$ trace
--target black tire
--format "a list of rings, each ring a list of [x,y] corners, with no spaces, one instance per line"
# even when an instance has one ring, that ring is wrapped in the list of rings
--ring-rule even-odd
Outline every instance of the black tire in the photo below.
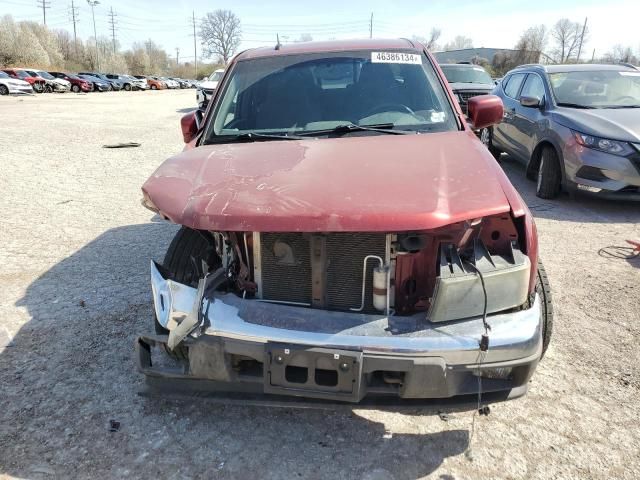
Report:
[[[45,85],[44,90],[47,93],[53,93],[53,87],[50,85]]]
[[[131,91],[131,85],[129,84],[125,84],[124,86],[124,90],[127,91]]]
[[[213,239],[209,233],[195,230],[182,226],[170,243],[162,265],[171,273],[173,280],[196,288],[201,273],[195,269],[195,265],[200,265],[202,260],[206,260],[213,269],[220,264],[219,260],[213,247]],[[187,349],[178,347],[172,351],[166,348],[167,354],[176,359],[188,359]],[[159,324],[154,314],[154,327],[157,334],[168,335],[169,331]]]
[[[152,84],[150,88],[152,89],[150,90],[157,90],[157,86]]]
[[[480,138],[482,142],[487,148],[492,155],[496,160],[500,159],[502,152],[493,145],[493,132],[492,128],[483,128],[481,132]]]
[[[9,94],[9,90],[7,86],[5,85],[0,84],[0,95],[7,95]]]
[[[32,85],[34,92],[40,94],[44,92],[44,89],[42,84],[37,82]]]
[[[544,356],[550,343],[553,329],[553,324],[554,316],[551,289],[545,269],[541,261],[538,261],[538,266],[536,286],[536,292],[540,298],[541,303],[543,326],[543,346],[541,358]]]
[[[77,93],[81,92],[80,91],[80,87],[79,86],[74,84],[71,88],[72,92]]]
[[[555,150],[551,147],[546,146],[542,150],[538,167],[538,174],[537,179],[536,194],[539,198],[548,199],[556,198],[560,192],[561,188],[561,180],[562,176],[558,156]]]

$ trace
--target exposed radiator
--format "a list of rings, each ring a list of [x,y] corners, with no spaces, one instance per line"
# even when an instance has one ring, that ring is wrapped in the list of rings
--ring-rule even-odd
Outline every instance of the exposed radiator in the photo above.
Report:
[[[291,302],[313,305],[313,278],[317,278],[320,273],[326,284],[324,301],[327,309],[348,311],[352,308],[358,308],[361,302],[363,261],[366,255],[376,255],[387,261],[386,235],[382,233],[337,233],[321,234],[297,233],[261,233],[259,254],[255,257],[261,268],[255,273],[261,277],[256,280],[261,290],[258,294],[264,300]],[[372,286],[373,268],[379,265],[374,261],[369,261],[367,265],[364,312],[374,313],[372,302]],[[312,245],[322,245],[324,260],[321,264],[312,262]],[[325,265],[324,271],[318,273],[319,265]]]

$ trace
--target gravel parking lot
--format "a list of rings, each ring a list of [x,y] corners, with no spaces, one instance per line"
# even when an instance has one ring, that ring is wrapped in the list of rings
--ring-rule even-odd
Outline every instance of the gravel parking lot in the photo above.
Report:
[[[536,215],[543,259],[553,288],[556,316],[551,347],[535,375],[526,398],[493,406],[491,416],[476,418],[471,453],[465,454],[470,435],[472,413],[454,413],[447,417],[357,410],[336,412],[278,410],[236,406],[222,406],[199,400],[178,401],[138,396],[144,381],[133,367],[133,344],[136,334],[152,330],[148,267],[150,259],[161,260],[176,229],[140,206],[140,186],[161,161],[182,148],[178,119],[195,105],[195,90],[173,91],[46,95],[18,98],[0,97],[0,268],[0,478],[315,478],[396,479],[637,478],[640,470],[640,260],[611,259],[598,254],[601,248],[640,238],[640,206],[627,203],[605,203],[582,198],[548,202],[536,198],[522,168],[505,157],[503,165]],[[140,142],[140,148],[105,149],[102,144]],[[118,431],[110,431],[110,419],[120,423]]]

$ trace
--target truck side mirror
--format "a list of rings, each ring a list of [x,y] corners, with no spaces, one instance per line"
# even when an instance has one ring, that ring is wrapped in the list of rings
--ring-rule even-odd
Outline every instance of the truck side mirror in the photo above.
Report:
[[[180,121],[181,123],[181,128],[184,142],[187,143],[191,142],[196,136],[199,130],[202,123],[202,111],[196,110],[183,116]]]
[[[480,96],[473,97],[468,100],[468,115],[471,122],[472,129],[477,130],[497,124],[502,120],[504,111],[502,100],[498,96],[492,95],[482,95]]]

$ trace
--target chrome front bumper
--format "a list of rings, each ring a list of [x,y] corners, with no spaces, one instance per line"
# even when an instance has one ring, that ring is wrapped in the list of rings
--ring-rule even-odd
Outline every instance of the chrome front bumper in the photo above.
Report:
[[[208,326],[203,330],[204,335],[264,344],[273,342],[371,352],[382,355],[439,356],[449,365],[474,364],[477,358],[479,341],[484,329],[481,317],[437,324],[426,321],[423,313],[407,317],[401,317],[327,311],[242,299],[233,294],[217,294],[211,299],[203,299],[202,311],[207,313]],[[540,299],[536,298],[532,308],[510,313],[489,316],[490,332],[490,349],[486,353],[485,362],[503,362],[539,356],[542,348]],[[151,277],[156,317],[161,325],[170,331],[192,312],[197,293],[196,289],[165,278],[152,262]]]
[[[265,302],[216,292],[211,298],[203,298],[200,310],[198,303],[198,290],[166,278],[152,262],[151,277],[156,319],[170,334],[160,342],[167,344],[183,322],[196,318],[199,322],[182,343],[189,351],[189,379],[216,380],[228,383],[258,382],[259,390],[264,393],[356,402],[371,394],[389,395],[388,385],[376,386],[375,375],[401,375],[401,380],[393,391],[398,398],[447,398],[478,394],[477,375],[486,376],[483,382],[483,392],[505,392],[505,399],[520,396],[526,392],[526,385],[539,361],[542,350],[541,302],[538,297],[531,308],[504,314],[489,315],[489,350],[480,355],[479,342],[485,328],[480,317],[451,322],[433,323],[427,321],[424,313],[406,317],[327,311]],[[315,368],[331,369],[332,359],[346,358],[358,366],[358,374],[349,373],[348,385],[353,381],[354,391],[338,392],[312,384]],[[297,368],[301,365],[310,370],[310,385],[301,386],[286,381],[281,365],[274,364],[274,358],[280,358],[283,351],[286,362]],[[257,379],[239,376],[228,367],[232,355],[253,359],[261,365],[262,372]],[[151,368],[140,368],[148,376],[159,376]]]

